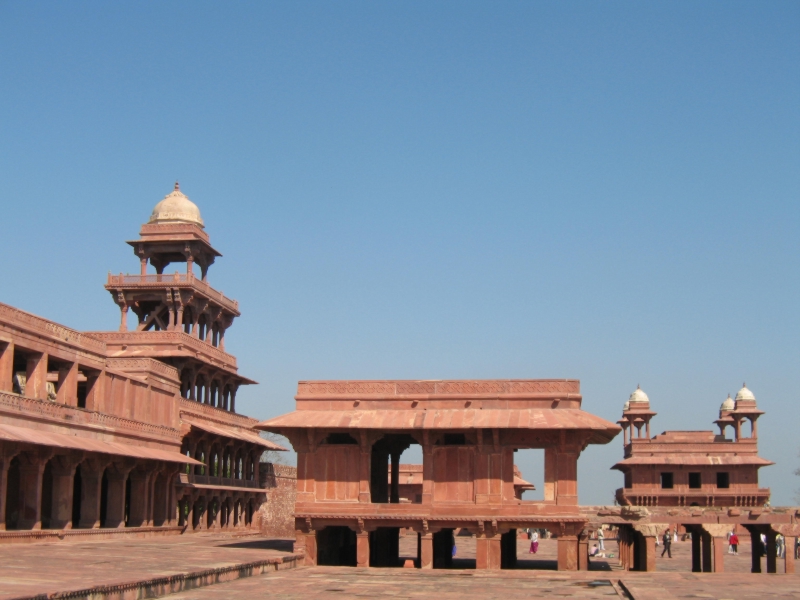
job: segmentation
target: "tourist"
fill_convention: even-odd
[[[678,529],[677,524],[674,529],[673,542],[676,543],[678,542]]]
[[[530,546],[529,553],[536,554],[538,550],[539,543],[538,539],[539,539],[538,531],[534,530],[531,536],[531,542]]]
[[[598,544],[594,544],[593,548],[590,550],[589,555],[590,558],[605,557],[605,554],[600,552],[600,547],[599,549]]]
[[[734,530],[730,533],[729,542],[729,552],[734,555],[738,555],[738,548],[739,540],[738,536]]]
[[[776,537],[776,548],[777,558],[784,558],[785,540],[783,536],[779,533]]]
[[[669,558],[672,559],[671,553],[671,549],[672,537],[668,528],[664,533],[663,537],[664,548],[661,555],[662,559],[667,552]]]
[[[599,549],[604,551],[605,550],[604,545],[604,534],[602,526],[598,529],[597,533],[597,537],[599,545]]]

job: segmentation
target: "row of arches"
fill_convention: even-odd
[[[243,528],[252,526],[255,514],[258,510],[260,503],[254,494],[244,494],[236,492],[225,492],[213,493],[201,491],[196,491],[182,497],[178,504],[178,525],[189,531],[218,530],[226,530],[234,528]]]
[[[219,479],[218,483],[248,482],[252,487],[256,487],[259,477],[259,464],[261,449],[242,443],[238,445],[222,438],[212,440],[206,439],[193,440],[189,439],[185,440],[183,450],[184,454],[204,464],[186,467],[186,474],[195,476]],[[222,480],[233,480],[228,482]]]
[[[211,378],[201,373],[187,372],[182,376],[181,389],[181,394],[183,398],[225,410],[235,412],[235,401],[238,383],[221,381],[217,378]]]
[[[9,530],[120,528],[124,527],[167,526],[175,518],[174,511],[170,511],[170,503],[174,498],[172,481],[177,467],[166,468],[128,462],[101,463],[96,459],[81,460],[67,455],[48,457],[29,452],[22,452],[4,461],[3,467],[5,483],[2,498],[0,514],[2,528]]]

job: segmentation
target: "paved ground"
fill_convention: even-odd
[[[90,542],[64,542],[0,545],[0,599],[37,594],[83,589],[98,585],[110,585],[255,561],[291,553],[292,541],[198,534],[167,537]]]
[[[555,567],[556,541],[543,539],[536,557],[529,556],[527,540],[518,541],[519,570],[496,572],[474,571],[474,538],[457,537],[456,570],[423,571],[413,569],[297,568],[215,585],[169,596],[170,600],[220,600],[234,598],[282,600],[369,597],[506,600],[536,597],[625,598],[624,589],[629,589],[637,600],[680,598],[750,599],[789,598],[800,600],[800,574],[786,575],[750,574],[749,547],[745,546],[739,557],[726,556],[726,574],[691,574],[690,569],[690,542],[674,544],[673,559],[658,559],[658,573],[627,573],[619,570],[617,557],[593,560],[591,572],[562,573],[551,570]],[[153,539],[74,543],[0,545],[0,599],[85,588],[95,585],[109,585],[284,556],[291,552],[291,541],[259,538],[234,538],[211,535],[192,535]],[[410,556],[416,553],[416,538],[409,536],[401,539],[401,553]],[[608,552],[616,555],[616,542],[607,542]]]

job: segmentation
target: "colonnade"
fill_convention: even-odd
[[[188,532],[195,532],[212,530],[219,531],[225,531],[248,528],[253,525],[253,519],[263,500],[264,491],[255,492],[200,489],[193,489],[184,493],[181,497],[178,504],[178,524]]]
[[[201,372],[187,370],[182,376],[181,394],[183,398],[225,410],[235,412],[235,406],[236,394],[239,386],[238,382],[231,381],[214,376],[208,376]]]
[[[751,537],[752,573],[762,573],[762,557],[766,558],[766,573],[777,573],[779,569],[776,539],[779,532],[784,534],[786,547],[781,571],[787,573],[795,573],[795,561],[794,548],[796,537],[795,526],[760,524],[745,526]],[[644,524],[642,525],[620,525],[618,529],[619,533],[619,562],[624,570],[649,571],[656,571],[656,538],[660,539],[669,524]],[[689,524],[684,527],[691,534],[692,556],[692,572],[724,572],[724,563],[729,544],[727,536],[734,526],[730,524]],[[761,537],[763,533],[767,539],[766,548],[762,548]]]
[[[117,457],[99,454],[79,452],[62,452],[55,448],[45,447],[27,448],[5,444],[0,449],[0,530],[84,529],[166,526],[176,525],[176,496],[173,482],[179,468],[177,464]]]

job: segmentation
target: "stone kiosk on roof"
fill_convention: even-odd
[[[606,444],[620,431],[620,427],[582,410],[579,380],[468,380],[464,381],[307,381],[298,383],[296,411],[260,423],[256,428],[286,435],[299,455],[296,512],[296,547],[304,550],[306,564],[390,566],[397,564],[399,528],[410,528],[418,533],[418,568],[447,567],[452,558],[453,529],[464,528],[476,535],[477,569],[498,569],[515,565],[517,528],[548,528],[558,536],[558,569],[567,570],[579,568],[579,536],[587,520],[579,513],[577,493],[577,460],[588,444]],[[515,488],[514,450],[530,448],[545,449],[544,501],[519,500]],[[412,444],[422,445],[422,492],[410,502],[400,502],[400,454]]]

